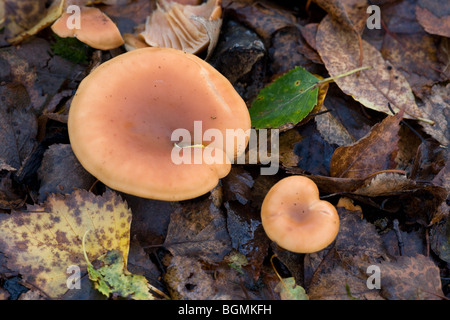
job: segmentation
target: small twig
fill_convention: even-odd
[[[394,219],[393,224],[393,228],[395,232],[397,238],[399,250],[399,255],[402,256],[403,256],[404,252],[403,247],[404,249],[404,245],[400,229],[399,228],[399,223],[398,219]]]
[[[309,116],[313,117],[321,115],[327,113],[331,112],[334,110],[326,109],[328,110],[324,110],[316,113],[312,113],[307,116]]]

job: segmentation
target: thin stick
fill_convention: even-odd
[[[404,255],[404,245],[403,238],[400,231],[399,226],[399,221],[396,219],[394,219],[393,222],[393,228],[395,232],[397,238],[399,250],[399,255],[402,256]]]

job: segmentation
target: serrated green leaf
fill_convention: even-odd
[[[297,124],[309,114],[317,103],[319,88],[313,85],[318,83],[319,79],[301,67],[296,67],[283,75],[261,90],[249,110],[252,122],[252,126],[257,129],[268,128],[279,128],[287,124]]]
[[[280,296],[282,300],[309,300],[308,296],[305,291],[303,287],[299,286],[295,283],[295,281],[294,277],[289,277],[291,278],[286,278],[281,280],[275,288],[275,291],[280,293]]]

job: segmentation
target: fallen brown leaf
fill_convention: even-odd
[[[186,201],[171,214],[167,234],[163,246],[175,256],[179,256],[184,257],[188,256],[211,263],[222,261],[223,257],[231,250],[231,242],[226,227],[226,221],[222,211],[214,205],[211,199],[207,198],[199,201]]]
[[[366,21],[368,16],[366,10],[369,4],[367,0],[348,0],[344,1],[340,0],[312,0],[332,16],[337,21],[348,29],[353,30],[357,33],[361,34],[366,26]]]
[[[36,138],[38,128],[36,118],[33,112],[29,107],[29,97],[25,88],[21,85],[12,85],[0,86],[0,97],[3,101],[0,105],[0,157],[4,170],[7,166],[18,170],[21,166],[23,162],[30,154],[35,146],[37,145]]]
[[[393,261],[382,262],[379,266],[381,270],[382,277],[380,294],[385,298],[391,300],[440,300],[444,297],[441,284],[439,269],[432,260],[431,258],[423,255],[418,255],[413,257],[402,256]]]
[[[309,277],[305,280],[308,284],[306,289],[311,300],[319,299],[324,300],[337,300],[364,299],[375,300],[382,299],[377,290],[372,290],[368,289],[366,282],[369,275],[366,270],[370,265],[377,264],[382,259],[389,259],[384,248],[383,243],[374,226],[365,220],[361,218],[361,211],[349,211],[342,207],[337,207],[341,221],[340,230],[335,243],[334,247],[327,252],[322,254],[318,253],[310,255],[306,259],[306,269],[305,274]]]
[[[384,27],[384,33],[380,50],[384,58],[392,63],[394,67],[400,71],[407,79],[413,91],[417,96],[421,97],[429,91],[432,85],[445,79],[444,72],[444,63],[438,59],[438,50],[441,39],[439,37],[426,33],[417,21],[413,2],[407,1],[401,1],[382,8],[382,16]],[[401,22],[402,29],[398,29]],[[399,22],[399,16],[403,19]],[[369,36],[375,35],[370,33]]]
[[[431,88],[430,94],[423,97],[423,105],[421,106],[421,110],[424,116],[434,121],[434,125],[423,123],[421,124],[425,132],[432,136],[435,139],[444,146],[448,146],[450,142],[450,84],[445,85],[437,84]]]
[[[416,11],[415,11],[418,21],[424,28],[428,33],[439,35],[445,37],[450,37],[450,12],[448,9],[448,3],[446,0],[434,1],[430,2],[430,1],[419,0],[416,6]],[[443,9],[447,7],[447,10]]]
[[[379,171],[393,169],[397,166],[394,161],[397,150],[397,144],[399,140],[398,132],[400,127],[401,113],[395,116],[388,116],[380,123],[374,126],[369,134],[352,145],[340,147],[335,150],[331,159],[330,168],[330,175],[334,177],[349,178],[364,178]]]
[[[76,188],[90,190],[96,179],[87,172],[81,165],[75,157],[69,144],[55,144],[50,146],[44,154],[41,166],[38,171],[38,177],[40,181],[39,196],[39,202],[43,203],[49,194],[54,193],[70,194]]]
[[[278,7],[273,3],[262,1],[256,1],[235,0],[231,1],[224,1],[223,4],[225,14],[229,14],[234,17],[240,22],[251,27],[263,40],[265,44],[270,44],[270,40],[274,32],[283,28],[295,25],[296,19],[294,15],[288,11]]]
[[[363,55],[363,65],[372,68],[352,75],[340,78],[335,80],[336,84],[346,93],[366,107],[372,109],[389,114],[391,114],[388,104],[392,106],[396,113],[405,108],[404,117],[413,119],[422,118],[420,111],[415,103],[415,99],[409,84],[404,76],[388,62],[384,59],[378,50],[363,39],[362,43]],[[354,33],[348,31],[328,14],[319,25],[316,40],[317,49],[330,75],[334,77],[360,67],[360,49],[357,37]]]

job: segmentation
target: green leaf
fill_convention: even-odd
[[[93,282],[96,289],[107,297],[119,297],[137,300],[153,300],[154,298],[149,289],[149,284],[144,276],[132,274],[125,269],[123,257],[121,253],[117,250],[111,250],[97,259],[100,265],[99,267],[93,267],[95,266],[88,261],[88,272],[90,280]]]
[[[249,110],[252,122],[252,126],[257,129],[266,128],[278,128],[288,124],[297,124],[307,116],[313,109],[317,102],[319,88],[315,85],[319,82],[319,79],[301,67],[296,67],[283,75],[261,90]]]
[[[275,291],[280,293],[280,296],[282,300],[309,300],[309,298],[305,291],[303,287],[299,286],[295,283],[295,281],[294,277],[289,277],[291,278],[286,278],[281,280],[279,284],[275,287]]]

